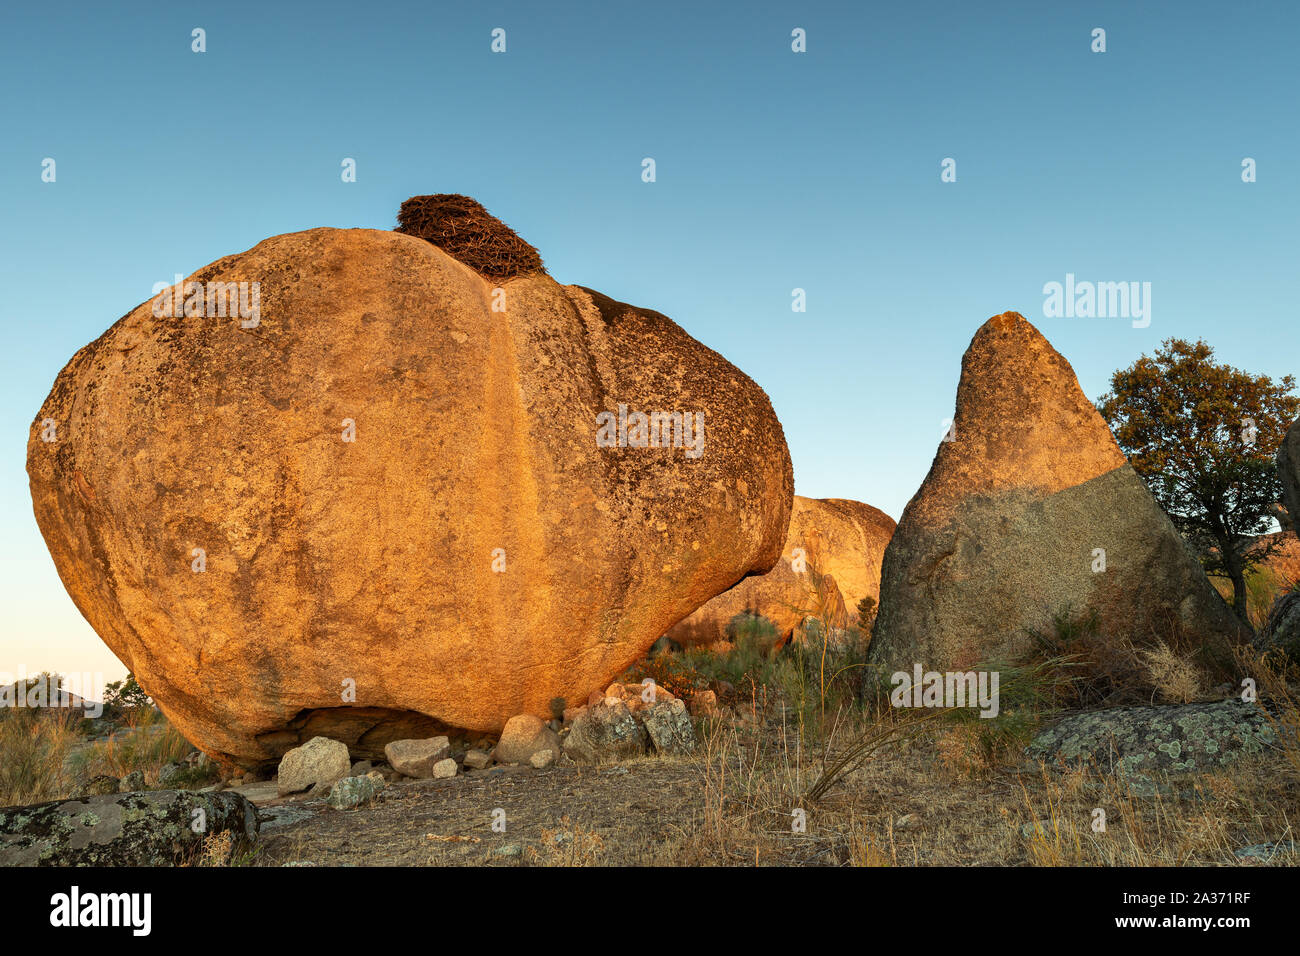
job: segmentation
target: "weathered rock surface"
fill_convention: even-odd
[[[450,753],[450,743],[446,735],[419,740],[400,740],[391,742],[385,746],[385,754],[391,767],[398,773],[411,778],[428,778],[434,776],[434,769],[439,762],[447,759]]]
[[[370,771],[362,775],[345,777],[334,784],[326,801],[328,805],[336,809],[350,809],[361,805],[372,799],[387,786],[382,774],[376,771]]]
[[[1056,613],[1096,611],[1101,632],[1145,644],[1179,630],[1188,644],[1221,648],[1239,628],[1231,612],[1209,584],[1197,560],[1120,451],[1104,421],[1080,389],[1072,369],[1037,330],[1015,312],[990,318],[976,333],[963,359],[952,439],[942,441],[927,478],[907,506],[885,554],[879,608],[868,659],[886,673],[911,670],[915,662],[934,670],[965,669],[983,661],[1014,658],[1029,646],[1029,629],[1048,631]],[[1093,570],[1104,551],[1105,571]]]
[[[661,755],[673,756],[690,754],[695,751],[696,740],[690,715],[684,702],[675,699],[651,704],[640,716],[654,751]]]
[[[120,779],[107,774],[99,774],[92,778],[80,788],[79,796],[89,796],[111,794],[115,794],[121,791]]]
[[[1118,708],[1080,713],[1067,717],[1036,736],[1026,751],[1030,757],[1044,762],[1073,764],[1092,763],[1103,769],[1125,773],[1178,772],[1213,770],[1247,756],[1262,754],[1275,745],[1276,736],[1258,705],[1238,701],[1171,706]]]
[[[560,751],[560,737],[540,719],[532,715],[521,714],[513,717],[507,722],[494,751],[494,756],[497,762],[511,764],[528,764],[533,755],[543,750]]]
[[[778,559],[789,521],[793,482],[788,450],[767,396],[753,381],[664,316],[540,275],[491,281],[422,239],[383,230],[321,228],[272,238],[197,271],[178,299],[198,304],[204,290],[214,312],[179,316],[146,301],[72,358],[38,412],[27,451],[34,512],[61,578],[77,607],[184,735],[208,752],[247,766],[271,762],[313,735],[341,740],[359,757],[378,758],[386,742],[464,728],[496,734],[513,713],[545,713],[552,698],[578,700],[632,663],[671,625],[748,574],[768,572]],[[647,423],[632,414],[703,414],[702,453],[680,447],[634,447]],[[257,322],[217,310],[223,282],[261,283]],[[631,431],[611,427],[615,447],[598,447],[598,413],[617,415],[621,404],[632,417]],[[342,682],[354,681],[357,701],[340,704]]]
[[[478,749],[471,749],[465,755],[463,761],[464,767],[474,770],[482,770],[487,768],[492,762],[492,758],[490,754],[485,751]]]
[[[163,866],[191,862],[203,846],[203,837],[229,832],[235,838],[227,842],[224,861],[248,848],[258,836],[257,812],[245,797],[231,792],[200,794],[186,791],[162,790],[82,797],[0,810],[0,866]],[[205,824],[203,833],[194,832],[193,823],[200,818]]]
[[[594,763],[613,761],[646,753],[648,739],[645,729],[621,700],[610,698],[587,708],[577,717],[563,743],[563,751],[577,762]]]
[[[879,599],[881,562],[894,528],[893,519],[869,505],[846,499],[811,499],[795,495],[789,530],[780,562],[767,574],[749,577],[675,624],[664,637],[684,647],[729,645],[728,624],[738,614],[747,610],[769,619],[776,627],[775,644],[786,642],[807,616],[828,616],[842,623],[855,613],[857,605],[864,595]],[[829,579],[819,584],[817,575],[826,575]]]
[[[280,761],[277,780],[279,795],[293,794],[319,787],[330,788],[336,781],[350,775],[351,763],[347,746],[340,742],[323,737],[315,737],[303,745],[287,752]]]
[[[544,769],[551,766],[555,763],[557,751],[550,749],[545,749],[536,752],[531,755],[528,762],[534,769]]]

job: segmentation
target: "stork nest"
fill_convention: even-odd
[[[434,194],[412,197],[401,204],[398,216],[398,226],[395,231],[424,239],[485,276],[496,278],[510,278],[545,273],[543,262],[537,250],[521,238],[507,225],[492,215],[476,200],[460,194]]]

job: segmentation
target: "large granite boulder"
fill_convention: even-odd
[[[806,618],[828,617],[837,627],[844,624],[864,595],[879,599],[880,569],[885,549],[895,527],[892,518],[869,505],[846,499],[811,499],[796,495],[781,560],[767,574],[749,577],[675,624],[665,637],[683,647],[725,647],[734,639],[728,628],[739,613],[747,612],[770,620],[776,628],[773,643],[780,645],[796,633]]]
[[[231,791],[204,793],[168,790],[89,796],[0,809],[0,866],[162,866],[193,863],[201,853],[215,863],[226,863],[252,845],[258,834],[257,811],[243,795]]]
[[[420,237],[378,230],[321,228],[275,237],[201,269],[179,286],[134,309],[69,361],[38,413],[27,452],[34,512],[64,585],[83,615],[185,736],[208,753],[245,765],[268,764],[313,735],[343,740],[357,757],[380,757],[388,740],[431,736],[450,727],[497,733],[514,713],[546,714],[552,698],[583,699],[643,654],[671,625],[745,576],[770,571],[785,540],[793,489],[792,468],[781,427],[762,388],[665,316],[538,274],[491,280]],[[248,283],[236,315],[225,283]]]
[[[1030,647],[1030,630],[1049,631],[1057,614],[1096,612],[1100,633],[1144,645],[1162,639],[1224,651],[1239,627],[1229,608],[1209,584],[1198,561],[1120,451],[1103,419],[1080,389],[1070,365],[1022,315],[1008,312],[988,320],[976,333],[963,359],[953,429],[941,445],[925,481],[906,507],[883,561],[880,605],[868,657],[883,672],[911,671],[918,662],[928,670],[964,670],[983,661],[1014,659]]]

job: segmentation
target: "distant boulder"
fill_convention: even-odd
[[[1241,633],[1232,612],[1208,582],[1199,562],[1118,448],[1105,422],[1081,390],[1069,364],[1028,321],[1014,312],[990,318],[977,332],[963,358],[953,428],[943,440],[927,477],[904,511],[884,556],[880,604],[867,659],[886,673],[911,670],[918,662],[928,670],[966,669],[982,661],[1013,659],[1030,648],[1030,631],[1049,631],[1056,615],[1095,611],[1100,634],[1142,645],[1181,636],[1188,643],[1221,651]]]
[[[683,647],[711,646],[722,649],[734,642],[734,622],[741,613],[759,616],[773,623],[775,630],[772,640],[760,643],[781,645],[792,637],[808,617],[830,616],[838,627],[846,623],[863,597],[879,598],[881,561],[895,525],[891,517],[869,505],[846,499],[811,499],[796,495],[781,560],[766,574],[748,577],[674,625],[665,635],[668,640]]]

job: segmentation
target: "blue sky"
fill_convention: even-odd
[[[59,370],[75,351],[148,296],[152,286],[276,234],[322,225],[392,228],[400,201],[418,192],[470,193],[541,250],[552,275],[667,314],[765,387],[787,432],[798,494],[858,498],[897,516],[926,473],[952,405],[961,355],[980,322],[1006,309],[1025,313],[1072,363],[1088,396],[1099,396],[1110,373],[1170,336],[1206,338],[1226,362],[1276,376],[1300,371],[1295,290],[1299,207],[1300,7],[1292,3],[995,4],[613,3],[139,3],[7,5],[0,17],[0,269],[6,346],[0,354],[0,488],[8,505],[0,519],[0,668],[122,671],[65,595],[32,517],[24,465],[28,428]],[[1135,330],[1127,319],[1044,319],[1042,286],[1070,273],[1082,280],[1151,282],[1152,324]],[[1241,182],[1242,158],[1257,160],[1258,182]],[[940,182],[940,161],[957,160],[957,182]],[[206,29],[207,53],[191,52],[192,28]],[[807,30],[807,53],[790,51],[793,28]],[[340,181],[343,158],[357,160],[357,183]],[[806,289],[807,313],[790,311],[793,288]],[[506,53],[489,51],[494,27],[506,29]],[[1093,28],[1106,29],[1107,52],[1090,52]],[[657,182],[641,182],[642,158],[656,159]],[[56,159],[57,182],[41,182],[43,158]]]

